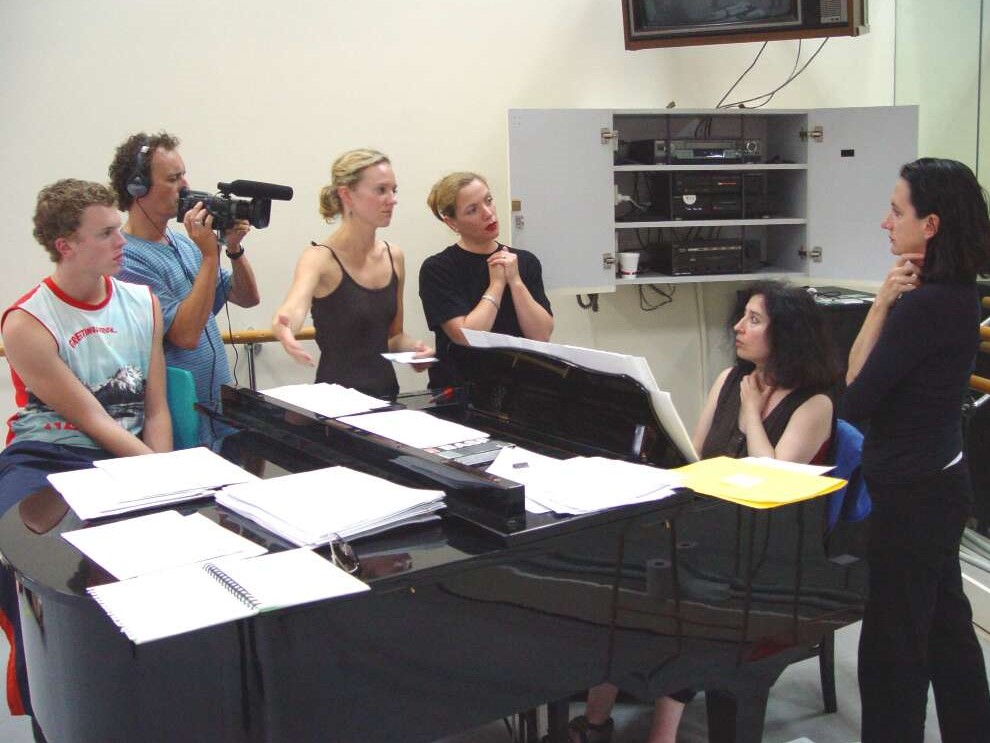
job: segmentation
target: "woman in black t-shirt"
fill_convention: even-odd
[[[549,301],[544,292],[540,262],[532,252],[513,250],[498,241],[499,224],[493,197],[484,178],[476,173],[458,172],[444,177],[432,187],[427,202],[432,212],[459,236],[457,242],[427,259],[421,267],[419,291],[428,325],[436,334],[436,352],[440,362],[430,369],[430,385],[436,387],[458,383],[460,378],[450,352],[452,344],[466,345],[462,328],[489,331],[544,341],[549,340],[554,324]]]
[[[982,653],[972,626],[972,611],[962,587],[958,549],[971,504],[971,487],[963,450],[961,410],[978,343],[979,308],[975,277],[990,268],[990,228],[985,193],[968,167],[956,161],[924,158],[902,167],[883,226],[888,231],[895,264],[886,278],[851,349],[843,407],[844,418],[869,422],[861,465],[873,502],[868,553],[870,595],[865,608],[859,651],[863,743],[922,743],[929,684],[933,687],[943,742],[986,740],[990,733],[990,697]]]

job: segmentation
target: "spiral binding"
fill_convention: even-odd
[[[252,609],[257,610],[261,608],[262,604],[246,589],[239,583],[214,564],[209,563],[203,566],[209,575],[219,582],[241,602]]]

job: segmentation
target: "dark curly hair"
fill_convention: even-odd
[[[125,211],[129,210],[135,199],[127,192],[127,184],[135,174],[139,152],[143,146],[148,145],[148,152],[143,158],[140,171],[147,183],[151,184],[151,158],[157,147],[169,151],[176,149],[181,142],[178,138],[164,131],[152,135],[142,132],[130,136],[118,147],[108,170],[111,187],[116,195],[121,209]]]
[[[928,240],[922,272],[922,281],[953,282],[973,281],[977,274],[990,271],[990,218],[988,214],[987,195],[968,166],[955,160],[935,158],[922,158],[902,166],[900,176],[909,184],[910,200],[919,219],[934,214],[940,218],[937,233]]]
[[[37,197],[36,208],[33,219],[34,225],[33,234],[40,244],[45,247],[52,261],[58,263],[62,257],[54,245],[58,238],[71,236],[79,228],[85,208],[93,205],[111,207],[117,205],[114,195],[108,187],[102,184],[74,179],[63,179],[47,186],[40,191]]]
[[[825,393],[831,390],[838,379],[839,369],[832,339],[825,322],[823,313],[807,290],[774,281],[759,281],[738,293],[736,309],[732,321],[733,326],[743,314],[746,303],[754,296],[763,295],[769,322],[766,334],[771,354],[764,371],[775,385],[787,389],[808,389],[816,393]],[[742,367],[753,367],[749,361],[736,360]]]

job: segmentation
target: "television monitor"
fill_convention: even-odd
[[[627,49],[820,37],[838,35],[858,35],[866,30],[866,0],[622,0],[625,37]]]

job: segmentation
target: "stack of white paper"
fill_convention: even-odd
[[[283,386],[260,391],[264,395],[329,418],[359,414],[389,406],[389,402],[372,397],[353,389],[336,384],[316,383]]]
[[[368,586],[309,550],[299,549],[274,553],[248,559],[227,559],[204,564],[190,565],[87,589],[132,642],[142,643],[252,616],[264,611],[370,590]]]
[[[206,448],[199,447],[171,452],[94,461],[95,467],[50,475],[48,479],[81,519],[91,519],[208,496],[216,489],[225,485],[252,481],[258,478]]]
[[[115,577],[121,580],[169,568],[231,555],[245,557],[263,554],[267,549],[223,527],[198,513],[185,516],[170,510],[98,526],[62,533],[64,538]]]
[[[674,472],[654,467],[598,457],[577,457],[565,460],[558,460],[516,447],[505,447],[489,467],[487,472],[526,485],[526,510],[537,513],[551,511],[561,514],[579,514],[668,497],[680,483],[680,477]]]
[[[228,487],[215,497],[218,503],[254,521],[263,527],[297,545],[303,546],[324,545],[338,537],[346,540],[376,533],[392,528],[433,518],[444,505],[442,491],[408,488],[377,477],[338,466]]]

